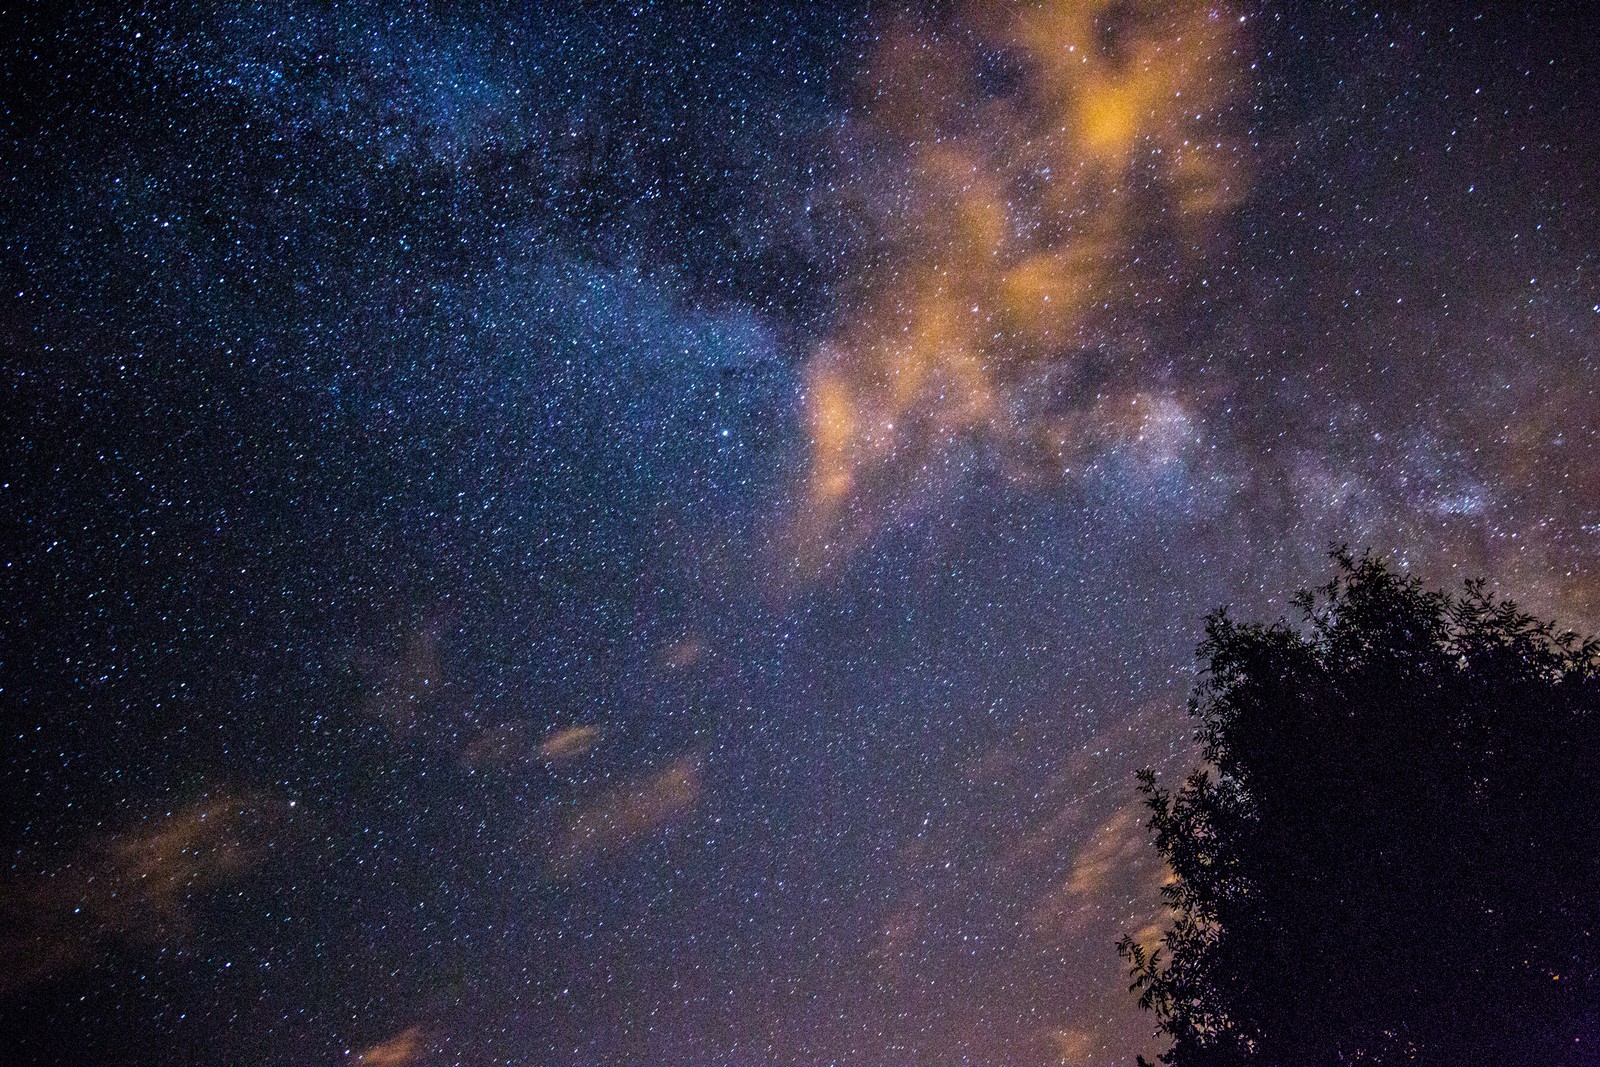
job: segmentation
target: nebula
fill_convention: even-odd
[[[1150,430],[1150,409],[1182,404],[1140,380],[1139,366],[1099,379],[1091,368],[1118,338],[1121,317],[1168,300],[1140,268],[1155,246],[1199,247],[1242,195],[1247,169],[1231,123],[1243,51],[1240,16],[1219,5],[1059,0],[1046,4],[971,5],[946,22],[905,18],[889,31],[870,68],[850,146],[862,197],[882,239],[857,270],[840,326],[814,353],[805,378],[811,444],[798,553],[810,567],[820,566],[953,484],[972,457],[991,456],[1010,477],[1023,478],[1066,469],[1085,451]]]

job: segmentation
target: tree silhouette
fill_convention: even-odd
[[[1459,597],[1426,590],[1370,555],[1357,560],[1341,549],[1333,582],[1295,597],[1300,623],[1241,624],[1221,610],[1209,617],[1199,655],[1205,667],[1190,704],[1206,760],[1174,794],[1140,773],[1154,844],[1173,872],[1162,892],[1173,916],[1158,948],[1121,941],[1136,992],[1173,1042],[1160,1061],[1174,1066],[1387,1063],[1600,1064],[1600,661],[1600,643],[1559,632],[1471,582]]]

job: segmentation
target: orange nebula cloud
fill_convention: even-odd
[[[280,803],[262,796],[223,794],[144,822],[121,833],[87,842],[57,868],[12,876],[0,890],[1,913],[0,954],[8,963],[0,977],[0,994],[43,981],[90,961],[97,950],[109,942],[157,944],[186,935],[190,928],[188,906],[199,895],[242,878],[265,858],[263,829],[282,814]]]
[[[1104,339],[1115,316],[1142,304],[1127,270],[1153,235],[1166,234],[1194,246],[1211,218],[1240,199],[1239,152],[1225,133],[1238,57],[1238,16],[1215,4],[1056,0],[1044,3],[972,4],[953,22],[902,24],[889,33],[869,75],[869,102],[855,135],[862,154],[896,161],[899,175],[891,192],[863,195],[885,245],[862,266],[844,323],[814,354],[806,374],[811,453],[799,533],[801,562],[814,567],[862,540],[956,476],[964,449],[1001,450],[1014,471],[1069,464],[1106,388],[1061,398],[1082,355]],[[1124,432],[1114,423],[1098,428],[1101,436]]]
[[[1138,706],[1092,733],[1075,735],[1057,716],[1028,723],[949,769],[938,813],[907,820],[901,841],[878,876],[892,890],[878,915],[876,934],[862,956],[863,985],[877,990],[884,1011],[917,1020],[904,1040],[926,1042],[929,1032],[920,1011],[939,1013],[940,1040],[976,1062],[1041,1065],[1127,1062],[1135,1052],[1154,1054],[1147,1020],[1130,1011],[1125,972],[1111,947],[1126,932],[1147,944],[1160,937],[1166,914],[1158,889],[1166,871],[1148,837],[1144,809],[1130,784],[1137,769],[1148,764],[1172,773],[1197,754],[1174,740],[1184,737],[1189,721],[1175,692]],[[927,999],[925,975],[944,975],[949,983],[936,999]]]
[[[1166,872],[1155,856],[1141,818],[1145,811],[1141,800],[1134,799],[1117,811],[1096,830],[1091,838],[1075,852],[1065,881],[1034,907],[1031,918],[1041,931],[1063,938],[1097,921],[1106,899],[1127,898],[1145,900],[1149,908],[1139,929],[1139,939],[1149,938],[1152,927],[1159,932],[1160,926],[1155,920],[1161,916],[1156,890]]]
[[[592,725],[579,725],[558,730],[545,739],[539,749],[540,758],[549,764],[566,762],[582,756],[593,750],[599,739],[599,729]]]
[[[367,1067],[407,1067],[421,1062],[424,1051],[424,1034],[421,1028],[413,1026],[392,1037],[357,1054],[354,1061]]]
[[[570,873],[608,854],[614,853],[640,842],[691,812],[698,805],[703,789],[703,766],[698,755],[683,755],[661,769],[645,775],[597,797],[578,809],[568,822],[560,838],[552,869],[559,874]]]

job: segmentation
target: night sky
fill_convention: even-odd
[[[0,45],[0,310],[4,379],[0,1042],[10,1063],[841,1067],[1120,1065],[1155,1047],[1113,945],[1158,923],[1159,867],[1142,828],[1132,772],[1194,761],[1184,706],[1205,611],[1276,617],[1295,588],[1325,579],[1329,544],[1369,545],[1432,583],[1484,575],[1527,607],[1584,630],[1600,628],[1600,23],[1539,4],[1154,4],[1100,0],[924,4],[344,4],[270,0],[256,4],[13,10]]]

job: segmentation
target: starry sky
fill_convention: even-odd
[[[1276,617],[1294,589],[1324,579],[1329,544],[1368,545],[1434,583],[1479,576],[1569,626],[1600,629],[1600,131],[1594,19],[1553,4],[1152,3],[1142,0],[769,4],[262,3],[22,7],[0,45],[0,318],[4,388],[0,1036],[13,1063],[838,1067],[1099,1066],[1155,1050],[1112,947],[1162,920],[1131,776],[1142,765],[1174,774],[1195,758],[1183,710],[1205,611]]]

